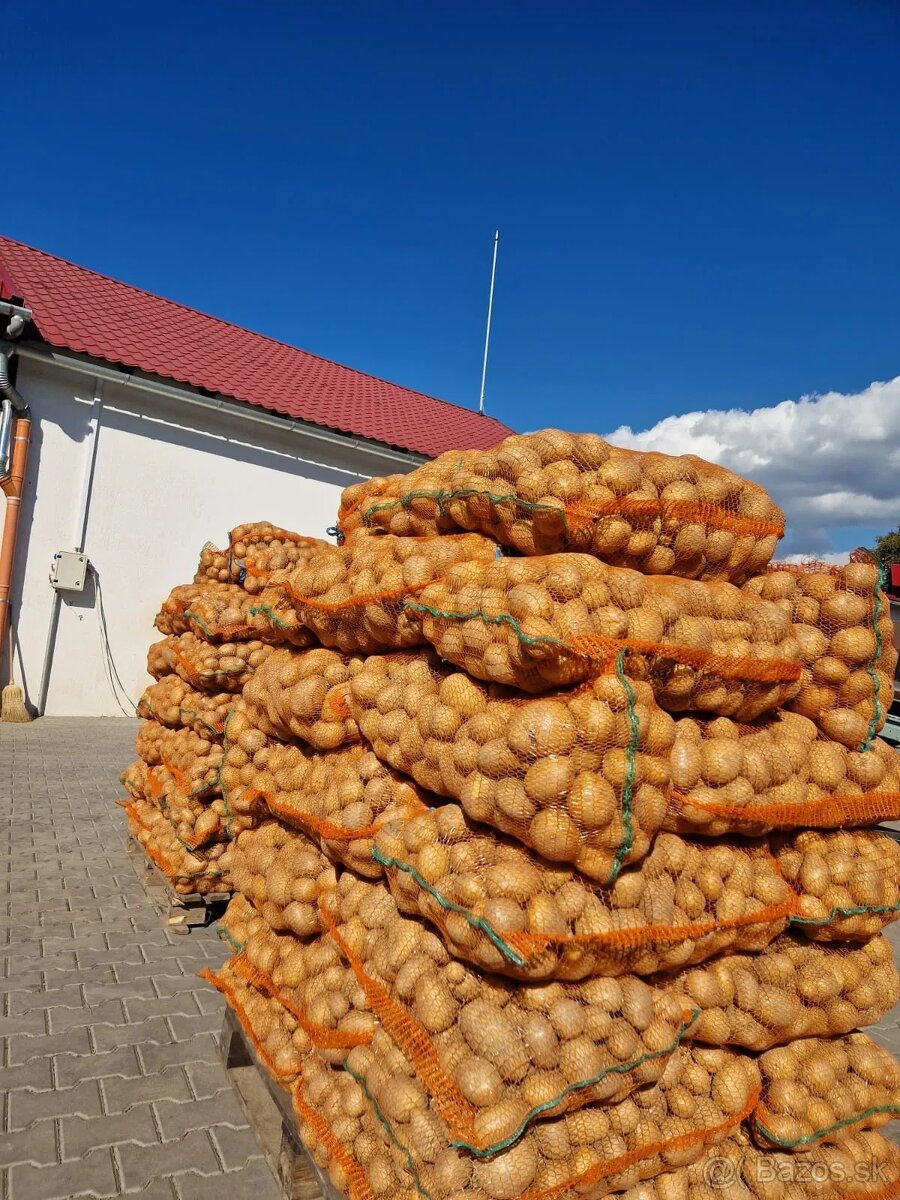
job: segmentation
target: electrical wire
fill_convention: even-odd
[[[91,562],[88,567],[94,579],[98,601],[97,608],[102,657],[106,677],[112,694],[123,715],[130,718],[137,715],[137,706],[128,693],[117,670],[110,643],[101,583],[100,574],[95,564]],[[119,694],[126,700],[130,710],[123,705]]]

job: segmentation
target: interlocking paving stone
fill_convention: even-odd
[[[43,719],[25,726],[5,725],[0,733],[0,796],[4,797],[0,834],[0,1087],[9,1097],[0,1110],[0,1196],[5,1200],[69,1200],[138,1194],[145,1200],[277,1200],[278,1190],[253,1138],[221,1062],[216,1038],[224,1003],[195,974],[204,966],[219,964],[227,954],[212,928],[192,930],[187,938],[165,929],[143,890],[125,847],[125,821],[114,801],[121,793],[117,775],[132,758],[136,721]]]
[[[103,1108],[99,1083],[95,1080],[85,1080],[69,1089],[54,1090],[50,1089],[36,1090],[20,1087],[10,1093],[8,1123],[11,1131],[27,1129],[32,1123],[49,1121],[58,1117],[77,1115],[87,1117],[102,1116]]]
[[[220,1190],[224,1185],[221,1166],[206,1131],[191,1131],[180,1140],[167,1142],[162,1146],[158,1144],[145,1146],[134,1143],[121,1144],[116,1147],[119,1169],[125,1191],[140,1190],[159,1174],[164,1163],[166,1173],[177,1177],[178,1173],[184,1171],[194,1171],[204,1175],[218,1175]]]
[[[120,1196],[111,1148],[105,1147],[92,1152],[81,1160],[50,1166],[34,1166],[29,1164],[12,1167],[9,1173],[8,1194],[9,1200],[73,1200],[77,1197],[89,1195],[101,1198]]]
[[[55,1123],[52,1119],[38,1123],[29,1129],[4,1133],[0,1133],[0,1162],[5,1166],[28,1163],[39,1165],[55,1164],[58,1160]]]
[[[115,1116],[104,1116],[89,1118],[74,1116],[63,1119],[60,1123],[62,1157],[64,1161],[80,1158],[93,1149],[120,1143],[133,1142],[149,1145],[157,1145],[159,1140],[153,1114],[149,1105],[135,1105],[126,1112]]]
[[[184,1069],[175,1067],[156,1074],[129,1079],[112,1076],[99,1081],[107,1112],[114,1114],[126,1111],[133,1105],[151,1101],[168,1101],[179,1103],[193,1100],[196,1094],[191,1087]]]

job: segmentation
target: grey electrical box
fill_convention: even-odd
[[[58,591],[71,591],[80,592],[84,590],[88,561],[87,556],[79,552],[60,551],[54,555],[50,578],[51,586]]]

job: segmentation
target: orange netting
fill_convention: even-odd
[[[126,814],[131,832],[153,862],[169,880],[175,892],[182,895],[231,892],[232,888],[230,875],[231,843],[216,842],[203,849],[190,851],[179,840],[166,817],[154,804],[137,798],[131,801],[118,801]]]
[[[883,727],[894,696],[894,675],[897,659],[889,602],[881,589],[877,563],[856,561],[841,567],[812,562],[800,566],[778,565],[744,585],[744,591],[777,602],[791,617],[800,646],[803,669],[799,694],[789,704],[791,710],[815,720],[828,737],[863,751]]]
[[[900,1116],[900,1062],[865,1034],[857,1032],[833,1039],[801,1039],[763,1053],[758,1060],[762,1077],[761,1099],[752,1119],[752,1134],[761,1146],[793,1150],[834,1139],[848,1129],[877,1128]]]
[[[575,1112],[536,1123],[513,1146],[487,1157],[460,1149],[401,1052],[379,1028],[369,1045],[352,1049],[344,1069],[362,1084],[368,1102],[390,1136],[398,1165],[410,1171],[421,1196],[442,1200],[464,1196],[469,1200],[547,1200],[577,1196],[595,1200],[694,1161],[702,1155],[704,1147],[722,1139],[755,1109],[759,1094],[759,1072],[755,1062],[737,1053],[683,1045],[670,1059],[657,1085],[637,1092],[615,1105],[589,1105]],[[683,1103],[685,1090],[689,1099],[689,1111]]]
[[[202,550],[195,580],[198,584],[203,580],[239,583],[248,594],[255,595],[264,589],[272,573],[293,567],[309,558],[328,543],[316,538],[303,536],[283,529],[268,522],[255,522],[238,526],[230,532],[227,549],[221,551],[209,542]]]
[[[404,611],[404,602],[444,576],[454,564],[475,560],[491,561],[499,551],[494,543],[475,533],[442,538],[353,537],[339,548],[328,547],[295,570],[280,586],[295,609],[298,620],[316,635],[322,644],[351,653],[360,651],[370,653],[420,644],[424,641],[418,618]]]
[[[319,1166],[327,1170],[340,1195],[347,1195],[353,1200],[421,1200],[413,1179],[403,1163],[397,1161],[389,1135],[366,1101],[361,1085],[346,1072],[333,1070],[315,1053],[305,1058],[303,1075],[292,1091],[294,1109],[297,1115],[302,1139]]]
[[[319,896],[335,888],[337,879],[333,863],[304,834],[277,821],[265,821],[258,829],[242,833],[235,841],[232,859],[232,876],[235,888],[253,904],[269,927],[276,931],[288,931],[303,939],[322,931],[318,902]]]
[[[240,704],[228,722],[228,743],[221,773],[223,792],[230,812],[237,818],[258,819],[265,811],[313,837],[329,857],[367,876],[381,875],[381,867],[372,857],[372,839],[387,821],[401,819],[425,809],[425,804],[415,784],[383,765],[369,749],[357,743],[329,752],[316,752],[299,743],[282,743],[268,738],[250,723]]]
[[[728,842],[711,845],[664,833],[657,836],[650,854],[639,864],[623,871],[610,889],[593,889],[573,869],[545,862],[512,841],[471,825],[457,805],[449,804],[387,826],[376,836],[373,855],[382,867],[400,911],[422,916],[437,927],[454,955],[487,969],[521,979],[582,979],[592,975],[649,974],[705,960],[727,949],[761,950],[783,931],[798,902],[764,843]]]
[[[328,931],[350,965],[382,1029],[403,1052],[457,1144],[482,1155],[497,1153],[518,1141],[534,1121],[594,1103],[617,1103],[640,1087],[656,1082],[696,1016],[677,996],[650,987],[634,977],[564,985],[522,985],[488,977],[451,959],[436,937],[416,921],[400,915],[384,884],[358,880],[345,872],[334,894],[321,897],[320,905]]]
[[[773,941],[761,954],[725,954],[710,962],[679,973],[663,982],[701,1012],[688,1032],[688,1038],[712,1045],[735,1045],[759,1052],[798,1038],[838,1036],[880,1021],[900,999],[900,980],[889,941],[880,935],[860,946],[814,943],[790,932]]]
[[[430,584],[404,606],[404,614],[420,618],[423,635],[442,656],[475,677],[536,692],[567,686],[610,668],[624,651],[624,672],[635,681],[649,681],[660,705],[671,711],[699,710],[749,720],[784,703],[797,693],[800,673],[799,648],[788,614],[772,602],[750,597],[728,583],[699,583],[668,577],[656,578],[607,565],[585,554],[563,554],[532,558],[464,562],[450,569],[445,578]]]
[[[370,480],[344,490],[339,513],[339,527],[345,535],[359,528],[379,529],[397,535],[431,535],[459,528],[480,531],[528,556],[575,550],[590,553],[607,562],[648,573],[740,582],[766,568],[784,531],[784,515],[764,489],[723,468],[691,455],[677,456],[615,448],[594,434],[571,434],[551,429],[509,437],[490,451],[449,451],[406,475]]]
[[[262,1064],[279,1083],[286,1086],[300,1075],[305,1057],[311,1047],[308,1037],[289,1013],[280,1005],[258,990],[234,969],[233,959],[216,972],[206,967],[198,972],[199,977],[207,981],[223,995],[240,1023],[254,1051]]]
[[[724,1140],[715,1143],[695,1162],[621,1193],[617,1200],[839,1200],[895,1200],[900,1192],[900,1148],[876,1131],[846,1131],[832,1141],[791,1153],[779,1153],[770,1148],[761,1150],[750,1138],[745,1128],[739,1126]]]
[[[177,637],[171,636],[151,645],[148,652],[148,673],[158,680],[169,674],[176,674],[197,690],[209,692],[240,692],[253,673],[273,651],[274,647],[257,640],[212,645],[190,633],[184,633]]]
[[[163,603],[154,623],[156,628],[165,635],[179,635],[186,632],[194,633],[203,640],[213,643],[258,640],[278,642],[282,640],[274,626],[252,622],[250,614],[255,602],[253,597],[237,584],[204,582],[175,586]],[[312,635],[307,633],[306,644],[313,642]]]
[[[271,655],[244,687],[243,706],[249,720],[268,737],[286,741],[298,738],[321,750],[332,750],[343,744],[360,740],[359,730],[350,712],[348,701],[350,680],[364,665],[363,658],[346,656],[325,648],[297,651],[284,648]]]
[[[900,818],[900,756],[886,743],[876,738],[864,753],[827,738],[810,719],[791,712],[779,712],[743,726],[727,718],[682,717],[675,722],[675,739],[671,757],[671,808],[664,827],[678,831],[715,836],[733,832],[758,836],[774,829],[851,827]]]
[[[150,766],[164,766],[186,796],[202,796],[219,792],[219,773],[223,755],[223,746],[200,736],[187,728],[170,728],[152,720],[142,722],[136,740],[136,750],[140,758]]]
[[[578,688],[533,698],[498,686],[479,683],[430,654],[370,656],[350,682],[350,704],[361,731],[379,758],[434,792],[458,800],[469,817],[509,833],[550,860],[574,863],[585,875],[604,884],[613,882],[623,866],[643,858],[666,817],[669,789],[669,758],[676,729],[672,718],[656,705],[649,685],[629,681],[622,673],[599,676]]]
[[[218,741],[222,738],[228,713],[235,703],[235,697],[231,692],[207,693],[195,690],[178,675],[171,674],[162,676],[159,682],[146,688],[141,697],[137,707],[137,715],[142,718],[156,721],[173,729],[187,728],[206,740]]]
[[[780,869],[799,895],[797,910],[791,917],[791,923],[808,938],[823,941],[866,941],[900,916],[900,845],[889,834],[873,830],[827,832],[805,831],[789,835],[772,835],[772,847]]]

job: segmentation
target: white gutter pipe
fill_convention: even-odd
[[[336,433],[316,425],[256,410],[252,406],[221,397],[207,397],[183,387],[100,364],[94,360],[83,360],[44,346],[18,344],[16,354],[40,363],[55,365],[99,380],[108,380],[123,386],[225,414],[240,419],[256,422],[283,432],[288,431],[346,450],[353,449],[396,462],[398,469],[407,470],[428,460],[427,456],[390,448],[369,440]]]

